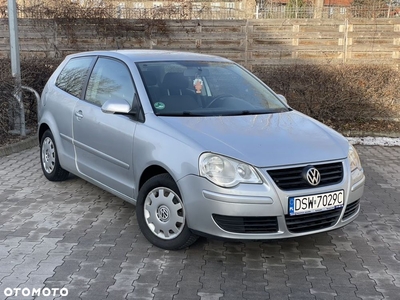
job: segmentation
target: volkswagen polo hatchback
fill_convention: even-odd
[[[359,212],[365,179],[357,152],[344,137],[320,123],[290,108],[284,97],[275,93],[259,79],[239,65],[227,59],[215,56],[169,51],[131,50],[80,53],[67,56],[48,81],[43,91],[39,109],[39,136],[41,165],[44,175],[51,181],[63,180],[72,173],[135,205],[138,223],[145,237],[156,246],[166,249],[179,249],[191,245],[199,235],[241,240],[263,240],[294,237],[322,232],[342,227],[355,219]]]

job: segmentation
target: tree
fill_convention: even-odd
[[[375,7],[379,7],[386,6],[387,3],[391,1],[389,0],[353,0],[352,5],[353,6],[362,6]]]
[[[393,5],[396,1],[398,4],[400,0],[353,0],[352,6],[353,8],[353,14],[355,17],[372,18],[385,17],[389,17],[391,13]]]

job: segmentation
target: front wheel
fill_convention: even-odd
[[[56,145],[54,141],[54,138],[50,130],[46,130],[43,135],[41,139],[40,148],[40,154],[41,164],[42,170],[46,178],[51,181],[60,181],[65,180],[68,176],[69,172],[62,168],[59,162]]]
[[[186,218],[185,209],[177,186],[174,180],[167,174],[161,174],[153,177],[146,181],[140,190],[136,208],[137,219],[140,228],[145,237],[153,244],[158,247],[168,250],[175,250],[185,248],[189,246],[197,240],[197,236],[191,232],[186,223]]]

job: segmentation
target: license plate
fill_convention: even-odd
[[[328,193],[311,195],[295,197],[289,197],[289,213],[291,216],[295,215],[312,213],[317,212],[335,209],[338,208],[343,207],[344,201],[344,191],[342,190]]]

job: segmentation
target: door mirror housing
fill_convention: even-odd
[[[122,99],[113,99],[107,101],[103,104],[101,108],[102,112],[106,113],[115,114],[125,114],[130,113],[131,109],[131,108],[130,104],[126,101]]]
[[[287,102],[287,100],[285,96],[281,94],[277,94],[278,98],[285,104],[289,104]]]

